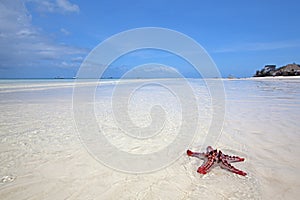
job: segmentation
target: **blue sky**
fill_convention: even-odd
[[[56,76],[67,77],[74,77],[82,61],[94,47],[104,40],[113,35],[129,29],[144,27],[161,27],[176,30],[192,38],[205,48],[215,62],[224,78],[231,74],[238,77],[248,77],[267,64],[275,64],[279,67],[289,63],[300,63],[300,34],[299,11],[300,3],[296,0],[253,0],[249,1],[235,0],[217,0],[213,1],[195,0],[182,1],[176,0],[132,0],[120,1],[112,0],[108,1],[74,0],[0,0],[0,78],[51,78]],[[196,76],[194,70],[188,63],[165,52],[149,50],[132,53],[117,60],[113,63],[107,72],[106,76],[118,76],[137,65],[156,62],[172,66],[185,76]]]

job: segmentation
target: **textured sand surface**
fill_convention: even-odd
[[[181,157],[174,163],[158,171],[145,174],[130,174],[117,171],[104,165],[93,158],[82,144],[78,136],[72,110],[72,82],[64,81],[46,81],[0,82],[0,199],[163,199],[296,199],[300,194],[299,156],[300,150],[299,144],[300,140],[300,79],[252,79],[250,80],[225,80],[226,98],[226,110],[223,131],[216,146],[227,154],[238,155],[246,158],[246,162],[233,164],[238,168],[245,171],[249,174],[245,177],[234,174],[219,168],[215,168],[206,175],[201,175],[196,172],[198,166],[202,164],[202,160],[187,157],[183,151]],[[118,148],[131,153],[151,153],[167,146],[176,136],[180,119],[180,108],[177,104],[174,95],[168,95],[166,90],[153,86],[137,91],[132,98],[128,109],[132,120],[139,126],[146,126],[152,121],[149,117],[149,107],[158,104],[162,105],[168,112],[167,121],[161,134],[152,140],[132,141],[123,135],[115,123],[111,108],[111,97],[115,81],[107,81],[97,88],[95,99],[95,115],[99,125],[110,142]],[[211,104],[209,94],[202,80],[191,80],[191,84],[197,96],[199,111],[199,123],[198,132],[193,143],[189,148],[196,151],[205,151],[201,144],[209,127],[211,116]],[[132,84],[135,80],[128,80],[123,83],[122,87]],[[173,84],[179,84],[173,79]]]

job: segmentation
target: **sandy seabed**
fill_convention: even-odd
[[[78,136],[73,114],[72,95],[74,81],[0,81],[0,199],[165,199],[297,199],[300,195],[300,161],[299,157],[300,149],[300,79],[282,79],[262,79],[224,80],[226,110],[222,133],[215,146],[227,154],[245,157],[245,162],[233,164],[249,174],[245,177],[240,176],[219,168],[213,168],[207,175],[200,175],[195,171],[202,164],[202,160],[187,157],[183,151],[176,161],[161,169],[153,172],[136,174],[122,172],[102,164],[89,153]],[[167,90],[154,85],[136,90],[129,103],[129,115],[136,125],[143,127],[151,123],[150,108],[159,103],[167,112],[167,120],[160,135],[156,135],[153,140],[144,140],[140,142],[131,142],[130,137],[124,137],[121,130],[115,122],[111,106],[111,96],[117,80],[103,81],[95,92],[94,106],[95,116],[101,130],[112,144],[123,151],[146,154],[165,148],[174,140],[182,119],[176,96],[168,94]],[[188,148],[197,151],[204,151],[202,144],[211,122],[212,109],[210,95],[203,80],[191,79],[190,83],[196,96],[199,110],[199,120],[197,132],[192,144]],[[127,80],[122,82],[122,87],[126,87],[142,80]],[[175,85],[181,85],[177,80],[164,80]],[[83,82],[81,87],[87,86]]]

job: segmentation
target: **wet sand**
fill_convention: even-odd
[[[249,80],[224,80],[226,99],[226,109],[223,130],[221,135],[215,146],[227,154],[240,156],[246,158],[245,162],[233,164],[249,174],[245,177],[237,175],[217,167],[213,169],[206,175],[200,175],[196,171],[203,161],[195,158],[188,158],[184,151],[175,162],[155,172],[136,174],[121,172],[104,165],[93,157],[83,145],[78,135],[73,113],[72,100],[73,82],[54,82],[49,81],[33,82],[1,82],[0,87],[0,124],[0,199],[164,199],[295,199],[299,196],[300,176],[298,172],[300,164],[298,156],[300,152],[299,118],[300,106],[300,79],[251,79]],[[111,97],[116,81],[107,81],[96,90],[94,110],[97,121],[102,130],[110,142],[118,148],[133,153],[149,153],[165,147],[176,137],[176,132],[179,128],[180,110],[173,95],[167,95],[165,90],[161,90],[154,86],[139,91],[133,96],[129,109],[130,116],[135,123],[140,126],[146,126],[150,123],[149,114],[149,107],[160,104],[167,109],[170,115],[161,135],[154,140],[144,140],[140,142],[130,142],[129,138],[124,138],[115,122],[111,108]],[[211,118],[211,103],[209,94],[202,80],[190,80],[196,95],[199,109],[199,121],[197,134],[189,148],[195,151],[204,151],[202,144],[209,127]],[[132,84],[131,80],[126,80],[122,87]],[[173,80],[175,85],[180,83]]]

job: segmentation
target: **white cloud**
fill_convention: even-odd
[[[59,8],[67,12],[79,12],[79,6],[75,4],[70,3],[68,0],[57,0],[56,2]]]
[[[81,62],[85,59],[84,58],[83,56],[80,56],[72,58],[72,61],[77,62]]]
[[[30,2],[35,4],[36,7],[39,12],[60,13],[79,13],[80,9],[78,5],[74,4],[67,0],[58,0],[54,1],[48,0],[26,0],[26,2]]]
[[[65,36],[66,34],[66,36],[71,34],[69,31],[63,28],[61,28],[60,30]]]
[[[22,1],[0,0],[0,47],[0,68],[3,69],[31,66],[40,66],[45,64],[47,61],[49,65],[59,63],[66,59],[72,61],[72,59],[87,53],[87,50],[80,48],[58,44],[53,41],[38,28],[32,25],[31,20],[31,16],[28,12],[23,2]]]
[[[135,76],[135,77],[152,78],[179,78],[180,76],[180,74],[177,69],[174,68],[169,66],[164,65],[157,63],[148,63],[132,69],[131,71],[135,73],[131,74]]]

